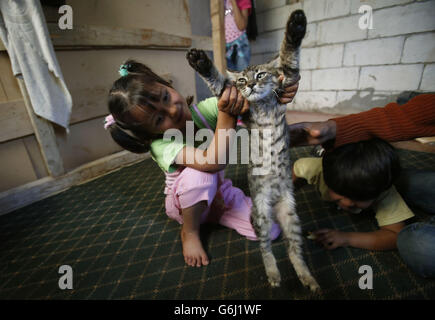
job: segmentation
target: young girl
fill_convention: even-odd
[[[206,222],[215,222],[235,230],[240,234],[251,240],[257,239],[250,221],[252,203],[250,198],[245,196],[241,190],[233,186],[230,180],[224,178],[224,165],[218,163],[223,153],[228,156],[230,143],[229,139],[223,143],[218,143],[218,129],[235,129],[237,116],[247,111],[249,107],[248,103],[234,87],[227,87],[220,98],[209,98],[195,105],[191,104],[193,97],[184,98],[167,82],[143,64],[129,60],[120,69],[121,78],[115,81],[109,93],[108,105],[111,114],[106,117],[105,129],[109,129],[114,140],[125,149],[137,153],[151,152],[152,157],[166,174],[165,201],[166,212],[168,216],[182,224],[181,237],[185,262],[190,266],[208,265],[209,261],[201,242],[199,235],[200,224]],[[162,139],[164,132],[169,129],[179,129],[185,137],[187,121],[194,121],[195,131],[206,127],[216,132],[207,149],[202,150],[186,144]],[[282,104],[290,102],[296,93],[298,84],[286,88],[281,100]],[[208,163],[198,163],[195,159],[195,152],[202,152],[204,159],[213,159]],[[272,240],[279,236],[280,230],[276,224],[271,231]]]

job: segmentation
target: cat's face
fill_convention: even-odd
[[[255,66],[249,67],[243,71],[236,73],[232,73],[232,78],[237,88],[242,94],[244,98],[251,102],[260,100],[275,94],[274,92],[278,87],[278,75],[265,65]]]

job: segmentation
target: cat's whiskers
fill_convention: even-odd
[[[275,94],[278,99],[279,99],[279,96],[275,90],[276,89],[272,89],[272,90]]]

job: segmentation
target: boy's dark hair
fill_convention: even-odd
[[[378,198],[380,194],[391,187],[395,179],[399,174],[401,169],[399,159],[394,148],[388,143],[378,138],[347,144],[326,152],[322,160],[324,180],[327,186],[333,191],[352,200],[361,201],[372,200]]]
[[[142,123],[135,123],[131,117],[128,111],[135,107],[143,107],[149,105],[151,101],[158,101],[160,95],[156,92],[155,85],[157,83],[173,88],[171,84],[156,74],[149,68],[143,64],[132,60],[127,60],[124,64],[125,68],[129,73],[115,81],[109,92],[108,101],[108,107],[110,112],[115,119],[115,123],[109,127],[110,133],[115,142],[128,151],[136,153],[144,153],[149,151],[151,143],[154,139],[162,137],[162,135],[151,134],[144,129]],[[189,97],[187,102],[190,104],[194,97]]]

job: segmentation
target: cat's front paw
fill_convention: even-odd
[[[305,35],[306,31],[307,20],[304,11],[300,10],[295,10],[297,11],[292,12],[287,24],[287,36],[289,37],[288,41],[290,41],[293,45],[297,47],[300,46],[302,40]]]
[[[203,76],[208,78],[211,74],[212,67],[213,65],[211,61],[203,50],[196,49],[192,49],[187,52],[186,57],[191,67],[194,69]]]

